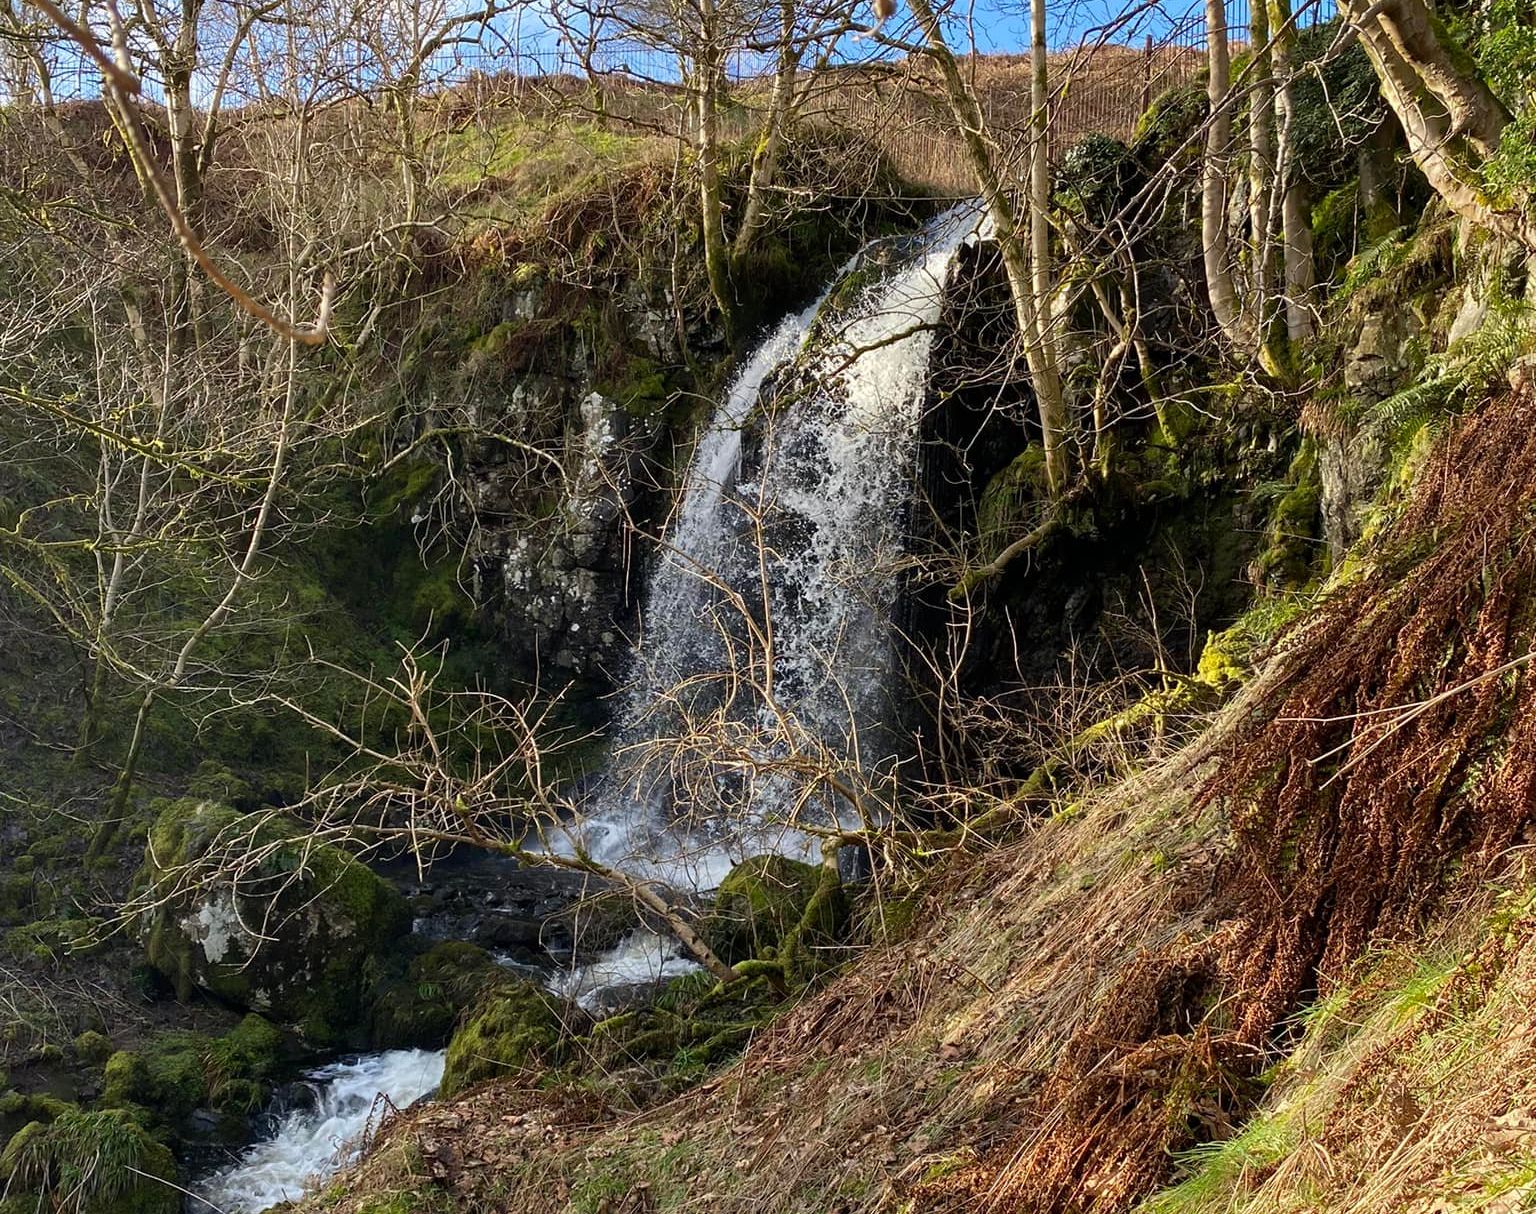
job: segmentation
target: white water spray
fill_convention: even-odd
[[[978,234],[978,210],[968,203],[935,220],[853,303],[829,323],[824,304],[846,281],[846,270],[813,305],[779,325],[745,363],[697,446],[678,512],[647,590],[630,691],[616,714],[609,771],[572,831],[594,860],[681,888],[711,890],[742,857],[767,852],[813,859],[818,845],[795,824],[806,803],[803,784],[781,773],[797,736],[867,766],[886,757],[895,710],[890,699],[895,654],[890,627],[928,365],[949,271],[959,248]],[[753,758],[680,788],[677,767],[646,754],[656,739],[678,735],[678,703],[728,729],[739,752]],[[863,269],[868,251],[850,265]]]
[[[316,1107],[287,1113],[273,1138],[251,1146],[237,1162],[205,1179],[191,1208],[204,1214],[256,1214],[282,1202],[297,1199],[312,1185],[351,1163],[358,1155],[364,1137],[385,1107],[384,1100],[401,1109],[433,1092],[441,1082],[444,1068],[444,1051],[396,1050],[328,1066],[310,1073],[309,1078],[319,1089]]]

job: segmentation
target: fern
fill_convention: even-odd
[[[1521,300],[1499,299],[1494,302],[1484,323],[1441,353],[1429,356],[1417,382],[1379,402],[1368,415],[1395,443],[1427,425],[1435,426],[1485,398],[1513,361],[1536,345],[1536,337],[1531,324],[1531,307]]]
[[[1384,274],[1406,258],[1410,248],[1409,233],[1407,227],[1399,227],[1360,251],[1350,263],[1335,298],[1341,302],[1346,301],[1365,284]]]

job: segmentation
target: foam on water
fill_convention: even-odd
[[[649,932],[637,931],[624,939],[618,946],[588,963],[575,965],[557,972],[546,984],[554,993],[573,1000],[585,1011],[596,1011],[604,993],[617,989],[655,984],[696,971],[700,967],[675,940]]]
[[[299,1198],[309,1187],[355,1160],[366,1132],[388,1102],[402,1109],[434,1091],[440,1084],[444,1068],[444,1051],[394,1050],[320,1068],[307,1076],[318,1088],[317,1107],[287,1113],[273,1137],[250,1147],[236,1163],[211,1175],[201,1185],[191,1209],[229,1214],[256,1214],[282,1202]]]

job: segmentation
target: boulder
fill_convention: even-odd
[[[146,919],[144,931],[149,963],[174,983],[180,999],[201,988],[228,1003],[293,1024],[315,1045],[332,1046],[365,1040],[369,975],[380,971],[411,927],[410,909],[399,892],[363,864],[274,820],[253,824],[236,811],[212,802],[180,801],[165,807],[148,835],[145,872],[151,887],[169,882],[174,871],[228,846],[232,854],[249,853],[252,843],[267,848],[264,859],[235,878],[215,864],[201,883],[162,902]]]
[[[460,1014],[491,987],[512,980],[507,970],[482,948],[464,942],[443,942],[412,959],[404,976],[381,987],[373,1003],[371,1041],[374,1048],[440,1048],[447,1043]]]
[[[822,869],[775,854],[749,858],[732,869],[718,889],[713,907],[702,923],[702,933],[710,948],[728,964],[735,964],[775,949],[796,932],[822,885]],[[835,935],[837,918],[843,906],[841,898],[823,899],[818,903],[827,922],[813,925],[819,934]]]
[[[475,1007],[449,1042],[440,1094],[450,1096],[482,1081],[513,1076],[540,1064],[558,1062],[569,1034],[576,1030],[573,1020],[584,1019],[577,1009],[560,1001],[533,982],[514,980],[492,990]]]

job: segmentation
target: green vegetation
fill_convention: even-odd
[[[524,982],[501,983],[473,1007],[449,1044],[442,1087],[443,1095],[452,1095],[487,1079],[525,1076],[535,1073],[539,1064],[558,1062],[569,1039],[565,1023],[574,1014],[537,985]]]
[[[178,1174],[170,1150],[152,1139],[132,1117],[123,1112],[109,1110],[97,1112],[66,1111],[48,1123],[33,1122],[13,1136],[0,1154],[0,1173],[14,1194],[36,1193],[38,1201],[48,1201],[65,1214],[174,1214],[182,1208],[182,1194],[173,1185]]]

